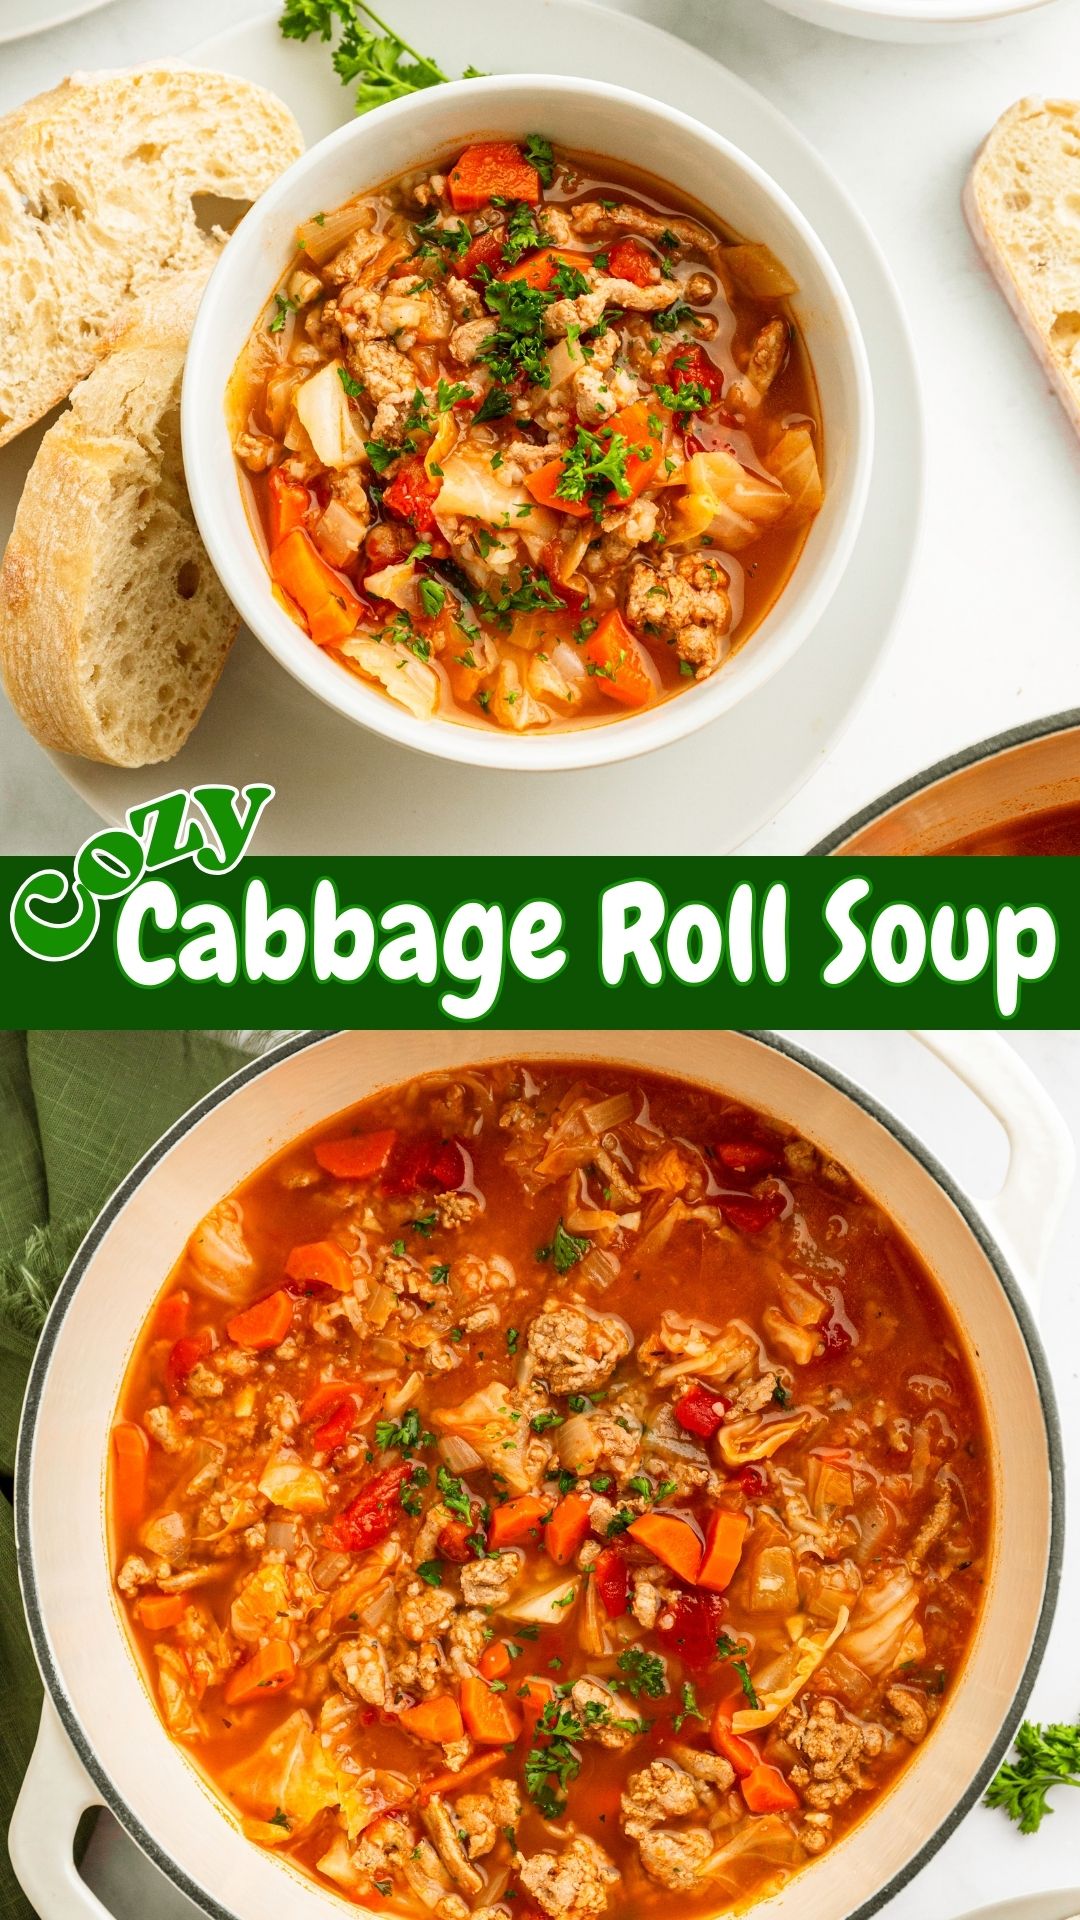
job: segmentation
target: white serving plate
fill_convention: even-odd
[[[111,3],[111,0],[0,0],[0,44],[21,39],[70,22]]]
[[[861,38],[918,43],[952,41],[1007,30],[1056,0],[771,0],[774,5],[805,21]]]
[[[248,634],[242,634],[206,716],[182,753],[166,766],[127,772],[55,755],[63,776],[103,819],[121,821],[127,809],[173,785],[270,781],[279,794],[258,833],[262,853],[598,853],[729,852],[765,822],[811,777],[850,720],[881,662],[908,586],[921,507],[923,448],[920,390],[907,328],[891,278],[864,221],[813,149],[759,94],[685,42],[584,0],[463,0],[452,10],[432,10],[429,0],[398,0],[394,18],[399,30],[455,72],[473,59],[494,70],[591,74],[663,98],[726,135],[783,185],[820,235],[851,295],[867,346],[874,386],[878,450],[859,548],[823,622],[780,676],[706,731],[633,764],[553,776],[490,772],[435,763],[358,732],[297,687]],[[335,80],[325,46],[282,41],[274,12],[199,46],[190,57],[265,84],[288,101],[311,142],[348,118],[351,97]],[[35,437],[30,433],[0,454],[0,539],[5,537]]]

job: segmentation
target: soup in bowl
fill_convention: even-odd
[[[256,1844],[366,1910],[453,1920],[581,1920],[609,1913],[715,1915],[770,1896],[839,1844],[900,1780],[960,1685],[987,1587],[993,1527],[989,1437],[967,1345],[932,1277],[902,1232],[833,1157],[742,1101],[650,1071],[587,1061],[485,1063],[380,1092],[280,1151],[203,1219],[155,1303],[126,1373],[111,1437],[110,1540],[117,1598],[161,1720]]]
[[[840,576],[862,512],[872,445],[872,404],[862,342],[844,290],[816,239],[774,183],[716,135],[657,103],[579,81],[467,81],[379,112],[379,142],[364,124],[343,129],[293,167],[242,223],[212,280],[193,338],[184,393],[185,458],[199,524],[236,605],[287,667],[332,704],[404,744],[474,763],[536,769],[591,764],[660,746],[723,711],[779,667],[814,624]],[[265,273],[266,302],[253,314],[250,287]],[[661,155],[664,177],[640,169]]]

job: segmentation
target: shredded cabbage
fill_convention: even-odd
[[[296,412],[321,463],[325,466],[340,470],[357,464],[366,457],[364,440],[341,378],[343,363],[335,358],[299,387],[294,395]]]
[[[848,1621],[848,1609],[842,1607],[833,1626],[801,1634],[791,1653],[788,1677],[781,1684],[759,1696],[759,1708],[737,1710],[732,1718],[732,1729],[739,1734],[756,1731],[772,1723],[798,1694],[821,1664],[830,1649],[844,1631]]]

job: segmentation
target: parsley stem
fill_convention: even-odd
[[[368,16],[388,38],[396,40],[403,50],[411,56],[418,66],[433,75],[437,82],[446,82],[448,77],[434,61],[422,55],[401,36],[396,30],[391,28],[365,0],[354,0],[357,9]]]

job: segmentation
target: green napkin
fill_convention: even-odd
[[[0,1819],[5,1835],[36,1733],[42,1691],[25,1627],[17,1581],[11,1489],[19,1415],[32,1354],[54,1292],[89,1225],[126,1173],[179,1115],[232,1072],[270,1036],[191,1033],[11,1032],[0,1032],[0,1700]],[[4,1851],[0,1855],[0,1920],[33,1920]]]

